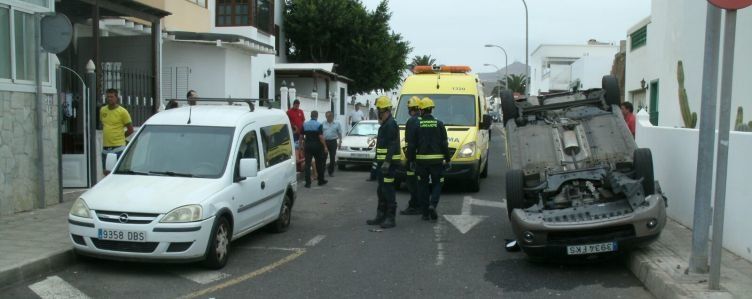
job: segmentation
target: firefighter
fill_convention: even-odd
[[[435,119],[432,114],[432,111],[435,106],[433,102],[430,98],[426,97],[420,101],[420,107],[422,114],[418,127],[412,135],[415,136],[415,142],[408,143],[408,159],[414,158],[416,167],[416,172],[418,179],[418,188],[422,194],[419,197],[422,201],[423,210],[422,219],[435,221],[438,217],[436,210],[439,200],[443,182],[444,182],[443,173],[446,168],[451,167],[450,163],[451,159],[449,150],[446,130],[442,121]]]
[[[422,201],[418,199],[419,194],[417,191],[417,179],[415,173],[415,161],[408,156],[406,168],[406,184],[410,194],[410,199],[408,203],[408,207],[400,212],[401,215],[421,215],[423,208],[419,205]],[[415,141],[415,133],[419,125],[420,117],[420,112],[419,103],[421,100],[417,96],[413,96],[408,101],[407,105],[410,116],[406,123],[405,134],[405,138],[406,144],[408,144]]]
[[[381,125],[378,131],[376,149],[376,156],[377,168],[379,172],[377,193],[378,199],[377,214],[375,218],[367,221],[367,225],[380,225],[381,228],[391,228],[396,225],[395,220],[397,207],[394,180],[395,170],[401,159],[400,155],[399,140],[399,128],[392,116],[392,105],[390,99],[383,95],[376,100],[375,105],[378,110],[378,115]]]

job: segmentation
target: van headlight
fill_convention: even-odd
[[[175,209],[166,214],[164,218],[159,222],[164,223],[179,223],[200,221],[202,218],[202,207],[199,205],[187,205]]]
[[[464,144],[460,149],[458,153],[458,157],[461,158],[466,158],[473,157],[476,151],[476,142],[471,142]]]
[[[74,203],[71,208],[70,211],[70,215],[71,215],[83,218],[91,218],[90,211],[90,210],[83,199],[82,198],[78,198]]]

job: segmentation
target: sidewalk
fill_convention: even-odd
[[[708,275],[687,274],[688,264],[691,248],[691,230],[670,219],[669,220],[658,241],[645,248],[636,251],[631,254],[629,260],[629,268],[651,293],[658,298],[750,298],[752,294],[752,263],[725,250],[722,256],[722,264],[721,291],[708,291]]]
[[[74,261],[74,256],[68,235],[67,220],[67,215],[71,206],[75,200],[84,190],[65,190],[64,195],[64,202],[60,204],[43,209],[26,212],[6,217],[0,218],[0,289],[24,280],[43,275],[51,271],[63,268]]]

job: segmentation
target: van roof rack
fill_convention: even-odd
[[[257,102],[259,106],[266,106],[270,109],[272,108],[271,99],[265,99],[243,98],[192,98],[190,99],[167,99],[168,101],[185,102],[191,101],[204,102],[212,102],[233,104],[234,103],[244,103],[248,104],[250,110],[252,113],[255,109],[254,102]]]

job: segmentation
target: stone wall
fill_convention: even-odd
[[[37,202],[39,194],[39,179],[40,175],[37,167],[38,155],[38,133],[36,127],[36,102],[34,93],[0,91],[0,217],[37,208],[41,208]],[[43,143],[45,182],[45,205],[53,205],[59,203],[58,160],[59,145],[58,140],[58,106],[53,95],[45,95],[43,115]]]

